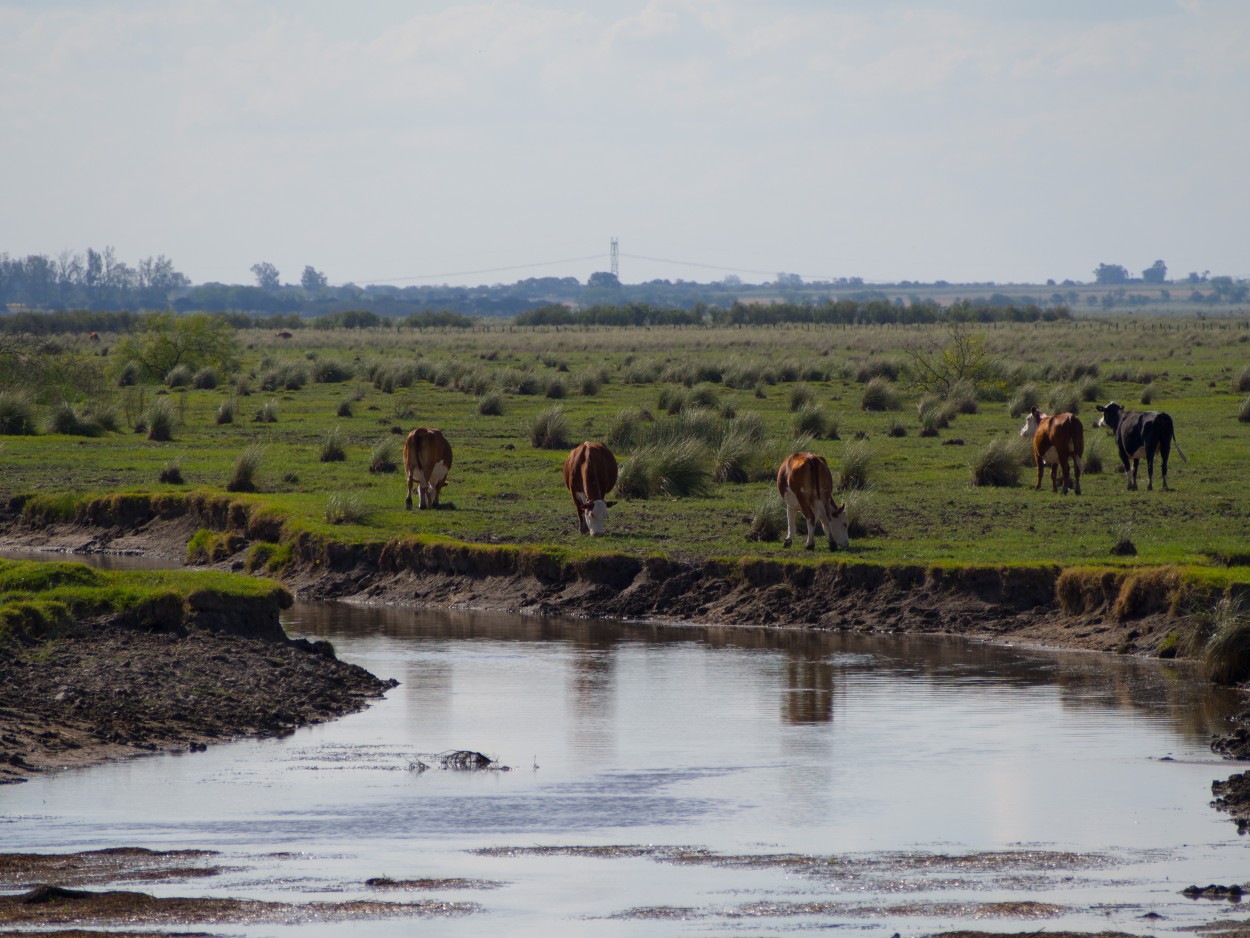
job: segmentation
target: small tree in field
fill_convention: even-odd
[[[945,399],[961,384],[971,385],[977,395],[1003,391],[1002,369],[998,361],[991,355],[983,332],[973,330],[970,324],[958,320],[947,323],[948,343],[939,351],[915,345],[905,350],[909,357],[907,371],[911,386],[929,394],[933,394]]]

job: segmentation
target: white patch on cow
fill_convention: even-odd
[[[446,477],[450,468],[440,460],[434,466],[430,474],[429,481],[429,485],[436,485]]]
[[[1141,459],[1146,458],[1146,451],[1145,447],[1141,447],[1134,452],[1130,454],[1130,458],[1137,459]]]
[[[1104,428],[1109,427],[1105,420],[1105,417],[1100,417],[1096,425],[1096,427]]]
[[[604,499],[596,499],[589,509],[583,509],[583,513],[590,536],[602,536],[605,531],[605,525],[608,515],[608,508]],[[585,501],[584,495],[581,500]]]
[[[792,542],[796,528],[796,515],[798,511],[799,504],[797,498],[788,487],[783,494],[783,499],[785,506],[787,525],[787,530],[784,544],[788,545]]]
[[[1036,434],[1037,426],[1037,422],[1031,412],[1027,417],[1025,423],[1020,432],[1020,437],[1032,436]]]

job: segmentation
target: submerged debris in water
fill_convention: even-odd
[[[1189,898],[1194,899],[1202,898],[1227,900],[1234,903],[1239,903],[1243,896],[1243,887],[1235,884],[1230,886],[1212,884],[1204,887],[1192,885],[1182,890],[1182,894]]]
[[[504,772],[511,771],[511,768],[479,752],[467,750],[455,750],[431,755],[423,753],[423,756],[442,769],[465,771],[474,771],[487,770]],[[432,767],[419,757],[408,764],[408,770],[420,773],[428,770]]]

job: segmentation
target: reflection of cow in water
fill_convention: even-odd
[[[444,435],[436,429],[422,427],[414,430],[408,435],[404,447],[403,456],[407,485],[406,509],[412,509],[412,490],[415,482],[418,489],[418,505],[420,509],[437,507],[441,490],[447,483],[447,476],[452,464],[452,450]]]

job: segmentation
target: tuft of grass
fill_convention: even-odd
[[[169,388],[186,388],[192,385],[194,378],[194,373],[190,367],[184,364],[181,364],[174,367],[165,375],[164,382],[165,386]]]
[[[32,435],[37,432],[33,405],[28,396],[22,391],[0,391],[0,435]]]
[[[366,503],[359,492],[334,492],[327,499],[324,515],[326,522],[337,525],[343,524],[372,525],[376,522],[379,513],[377,507]]]
[[[531,444],[534,448],[551,449],[559,449],[569,446],[569,432],[567,416],[562,406],[555,405],[542,411],[530,421],[527,429]]]
[[[750,542],[773,542],[781,540],[785,531],[785,510],[783,501],[775,486],[771,486],[757,502],[753,513],[751,526],[747,538]]]
[[[235,461],[225,487],[227,492],[257,492],[257,480],[263,455],[263,449],[259,446],[253,445],[244,450]]]
[[[1239,600],[1226,594],[1208,610],[1204,624],[1210,635],[1203,650],[1203,668],[1207,678],[1218,684],[1229,685],[1239,684],[1250,677],[1250,617],[1243,609]]]
[[[1025,453],[1031,458],[1029,447],[1032,442],[1021,438],[998,436],[993,439],[976,457],[972,466],[972,483],[977,486],[1010,487],[1018,484]]]
[[[843,452],[843,457],[836,481],[837,488],[842,491],[866,488],[868,486],[873,454],[865,441],[856,441],[845,444]]]
[[[102,427],[88,413],[69,401],[62,401],[51,408],[48,421],[48,433],[92,437],[102,434]]]
[[[861,404],[862,409],[869,411],[892,411],[901,409],[901,400],[898,390],[892,381],[882,376],[872,377],[866,384],[863,393]]]
[[[233,424],[236,407],[235,402],[231,397],[221,402],[216,413],[216,422],[218,425]]]
[[[792,386],[788,396],[788,409],[792,414],[815,406],[816,396],[813,390],[807,385],[802,383]]]
[[[1055,415],[1065,413],[1078,414],[1081,398],[1079,391],[1073,385],[1058,385],[1052,389],[1048,402],[1048,413]]]
[[[340,462],[346,460],[346,455],[341,430],[336,426],[327,431],[323,438],[319,458],[319,462]]]
[[[180,460],[174,459],[167,463],[160,471],[158,478],[160,483],[179,485],[184,484],[184,479],[181,471]]]
[[[907,428],[901,421],[894,419],[887,425],[886,432],[888,436],[897,438],[907,436]]]
[[[1083,474],[1101,474],[1104,469],[1103,441],[1101,437],[1094,437],[1086,446],[1083,461]]]
[[[637,449],[621,468],[616,488],[619,497],[644,499],[659,496],[679,497],[702,496],[711,492],[712,478],[708,446],[699,440],[687,438],[653,444]]]
[[[393,440],[383,439],[375,445],[371,451],[369,471],[374,474],[381,474],[394,472],[398,466],[396,457],[398,446]]]
[[[1109,551],[1115,556],[1135,556],[1138,552],[1136,546],[1131,537],[1132,526],[1131,522],[1126,522],[1118,526],[1116,540]]]
[[[353,398],[349,396],[340,401],[336,409],[336,416],[342,418],[350,418],[353,414]]]
[[[1238,410],[1238,421],[1245,423],[1250,423],[1250,395],[1241,401]]]
[[[1034,383],[1027,383],[1019,387],[1009,403],[1008,412],[1011,417],[1022,417],[1029,412],[1032,407],[1041,405],[1042,401],[1040,391]]]
[[[792,430],[795,435],[808,435],[815,439],[838,439],[838,421],[818,406],[810,405],[805,405],[795,412],[792,422]]]
[[[1142,390],[1139,399],[1141,404],[1148,405],[1153,402],[1155,394],[1155,388],[1153,384],[1147,384]],[[1096,401],[1098,398],[1094,398]]]
[[[758,442],[750,431],[740,426],[729,430],[714,445],[711,452],[712,470],[713,479],[717,482],[738,484],[750,481],[751,475],[751,466],[757,450]]]
[[[1250,392],[1250,363],[1242,368],[1234,380],[1233,385],[1233,390],[1237,393],[1241,393]]]
[[[254,422],[265,423],[272,423],[277,422],[279,408],[277,399],[270,399],[261,406],[256,412],[254,418]]]
[[[502,414],[503,410],[502,403],[503,399],[501,394],[495,391],[491,391],[481,395],[477,401],[477,411],[480,415],[489,416],[498,416]]]
[[[211,367],[204,367],[195,373],[192,380],[192,385],[195,389],[202,390],[211,390],[217,388],[220,382],[220,377],[215,369]]]
[[[176,419],[173,407],[168,398],[160,397],[154,399],[145,412],[143,420],[147,430],[147,439],[154,441],[170,441],[173,437],[173,430]]]

